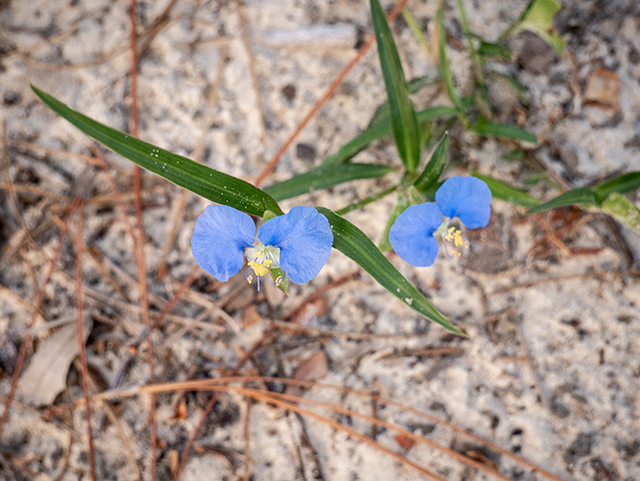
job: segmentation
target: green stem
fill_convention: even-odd
[[[424,35],[417,23],[414,17],[406,7],[402,9],[402,13],[403,17],[410,28],[413,34],[429,56],[433,55],[433,51],[429,42]],[[400,0],[395,0],[395,4],[400,4]]]
[[[483,85],[484,83],[481,60],[477,52],[474,47],[472,39],[470,33],[467,19],[465,11],[461,0],[456,0],[457,5],[459,12],[464,35],[467,39],[468,45],[472,59],[474,63],[474,71],[477,85]]]
[[[399,186],[394,186],[377,193],[365,198],[353,204],[347,206],[341,209],[336,211],[335,213],[342,216],[343,215],[366,205],[370,203],[374,202],[394,192]]]

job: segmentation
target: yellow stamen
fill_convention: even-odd
[[[461,231],[454,227],[450,227],[447,234],[445,237],[445,241],[453,241],[455,247],[460,247],[464,246],[464,248],[469,249],[469,244],[468,240],[464,239],[461,234]]]
[[[279,286],[281,283],[283,279],[283,276],[279,276],[275,281],[276,286]]]
[[[263,260],[258,256],[254,257],[258,260],[249,261],[248,264],[251,269],[253,269],[254,273],[258,276],[262,276],[266,274],[270,265],[273,262],[269,259]]]

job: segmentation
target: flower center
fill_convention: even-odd
[[[462,248],[469,250],[469,240],[463,236],[460,230],[455,227],[449,227],[450,219],[445,217],[445,219],[436,232],[441,235],[445,252],[449,258],[456,257],[460,257],[461,255]],[[447,242],[453,244],[453,249],[451,255],[447,247]]]
[[[245,249],[245,254],[248,261],[248,268],[246,274],[247,281],[251,284],[253,280],[253,275],[249,274],[251,270],[255,275],[257,280],[258,292],[260,289],[260,277],[268,273],[270,269],[279,267],[280,249],[270,245],[265,246],[258,240],[253,246]],[[282,276],[276,279],[276,285],[279,285],[282,279]]]

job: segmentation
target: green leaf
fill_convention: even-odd
[[[379,0],[371,0],[372,19],[378,48],[379,57],[389,103],[392,129],[399,154],[409,172],[414,172],[420,160],[419,135],[415,111],[409,95],[407,84],[396,47]]]
[[[601,200],[593,190],[589,188],[579,188],[568,191],[549,201],[532,208],[527,211],[528,214],[545,211],[554,208],[571,205],[589,205],[598,206]]]
[[[277,288],[281,290],[285,295],[289,296],[288,287],[288,280],[286,275],[283,270],[279,267],[270,267],[269,272]]]
[[[530,31],[538,35],[550,44],[559,57],[564,47],[564,42],[553,29],[553,18],[555,14],[561,7],[560,3],[555,0],[532,0],[524,11],[519,20],[510,33],[515,33],[522,30]]]
[[[212,169],[186,158],[159,148],[104,125],[71,109],[53,97],[35,87],[31,86],[36,95],[52,110],[75,126],[84,133],[112,150],[142,167],[166,179],[175,184],[214,202],[227,205],[252,215],[262,216],[267,209],[279,214],[283,213],[276,201],[263,191],[244,181]]]
[[[478,53],[481,55],[488,56],[500,57],[507,60],[513,60],[513,53],[509,48],[499,44],[482,41],[478,49]]]
[[[449,145],[449,140],[448,135],[446,132],[434,151],[424,170],[416,180],[414,183],[415,187],[419,191],[425,191],[438,180],[448,159]]]
[[[384,103],[377,108],[368,125],[367,129],[375,127],[386,121],[388,124],[389,118],[389,104],[387,99]],[[434,83],[433,79],[427,76],[422,76],[411,80],[407,82],[408,91],[410,95],[415,93],[425,86]]]
[[[602,203],[598,209],[611,216],[618,221],[633,230],[640,235],[640,209],[627,198],[616,192],[612,192]]]
[[[537,138],[534,134],[530,133],[525,130],[518,127],[506,124],[496,123],[480,120],[475,124],[474,128],[478,133],[484,136],[491,136],[508,139],[524,141],[532,143],[537,143]]]
[[[455,326],[444,316],[424,297],[422,293],[403,276],[362,231],[345,219],[328,209],[320,207],[316,209],[329,220],[334,236],[333,247],[354,261],[386,289],[417,312],[451,332],[461,336],[466,336],[463,332]]]
[[[513,204],[528,207],[534,207],[542,204],[539,200],[529,195],[526,190],[515,188],[507,184],[487,176],[482,175],[476,172],[472,172],[473,176],[485,182],[491,191],[493,197]]]
[[[631,172],[609,180],[597,185],[591,188],[603,199],[607,197],[613,192],[624,193],[634,190],[640,186],[640,171],[635,172]]]
[[[360,179],[381,177],[395,169],[387,166],[374,164],[354,164],[348,163],[328,166],[322,165],[315,169],[282,182],[275,184],[264,189],[274,200],[279,201],[295,197],[306,193],[331,187],[344,182]]]
[[[388,119],[373,127],[367,129],[342,147],[336,152],[324,160],[322,166],[343,163],[347,161],[365,148],[371,143],[384,137],[392,133],[391,125]],[[455,115],[457,111],[449,107],[433,107],[417,112],[417,120],[421,125],[442,116]]]
[[[445,84],[449,96],[458,111],[462,114],[465,110],[464,106],[455,88],[452,75],[446,54],[446,34],[444,26],[444,8],[443,4],[437,12],[436,21],[436,25],[438,36],[438,42],[439,64],[442,78]]]

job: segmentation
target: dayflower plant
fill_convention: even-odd
[[[260,228],[256,239],[256,226],[249,215],[231,207],[223,205],[206,206],[205,210],[197,219],[191,243],[192,253],[198,265],[219,280],[225,282],[242,268],[246,254],[249,267],[245,276],[250,284],[256,275],[259,290],[261,276],[280,268],[284,271],[275,281],[278,286],[286,276],[293,282],[304,283],[314,278],[328,260],[333,242],[333,235],[328,220],[314,208],[301,206],[293,207],[287,214],[270,218]]]
[[[389,232],[389,241],[398,256],[410,264],[419,267],[426,267],[433,264],[438,254],[438,242],[435,235],[439,234],[442,238],[446,254],[450,257],[460,256],[459,248],[469,248],[469,242],[458,229],[449,226],[450,221],[456,216],[466,228],[472,229],[487,226],[490,216],[491,192],[485,182],[474,177],[455,176],[445,181],[435,193],[435,203],[424,203],[408,207],[396,220]],[[452,242],[454,249],[450,255],[447,248],[447,242]]]

